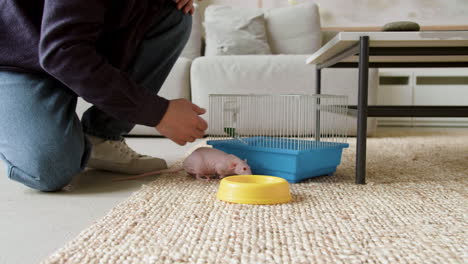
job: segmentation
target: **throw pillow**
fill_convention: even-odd
[[[271,50],[267,40],[265,24],[263,11],[259,9],[253,9],[216,5],[211,5],[206,9],[205,14],[206,47],[205,56],[228,55],[263,54],[271,54]]]
[[[320,17],[318,8],[315,3],[310,2],[308,3],[300,4],[289,7],[269,9],[265,13],[266,27],[269,41],[273,54],[311,54],[318,50],[322,44],[322,35],[320,23]]]

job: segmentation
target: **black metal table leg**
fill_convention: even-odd
[[[317,98],[316,107],[317,107],[316,112],[316,116],[315,139],[316,141],[320,141],[321,136],[320,133],[320,109],[319,111],[320,103],[320,98]],[[317,67],[316,72],[316,93],[317,95],[321,94],[321,69]]]
[[[321,94],[321,69],[317,67],[316,72],[316,94]]]
[[[359,64],[359,77],[358,100],[357,129],[356,172],[356,184],[365,184],[366,170],[366,152],[367,130],[368,102],[368,85],[369,63],[369,36],[362,36],[360,39]]]

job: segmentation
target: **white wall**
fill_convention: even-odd
[[[303,2],[312,1],[318,3],[320,7],[322,26],[327,27],[377,26],[381,26],[389,22],[401,20],[409,20],[414,21],[424,26],[439,25],[468,25],[468,0],[295,0],[298,2]],[[228,4],[237,6],[256,7],[261,1],[265,8],[279,7],[289,5],[288,0],[204,0],[201,4],[205,6],[212,3],[217,4]]]

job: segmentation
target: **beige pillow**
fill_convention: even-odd
[[[322,44],[322,36],[319,11],[317,5],[312,2],[300,4],[289,7],[271,9],[266,11],[265,14],[266,27],[270,46],[273,54],[311,54],[318,50]]]
[[[206,47],[205,56],[230,55],[263,54],[271,54],[271,50],[267,40],[264,17],[263,11],[259,9],[241,8],[218,5],[211,5],[206,9],[205,14]]]

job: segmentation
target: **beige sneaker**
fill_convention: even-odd
[[[87,166],[91,168],[127,174],[140,174],[152,171],[166,169],[167,167],[165,160],[145,155],[139,154],[133,150],[126,144],[125,139],[115,141],[113,140],[107,140],[88,135],[87,136],[92,145],[92,152]]]

